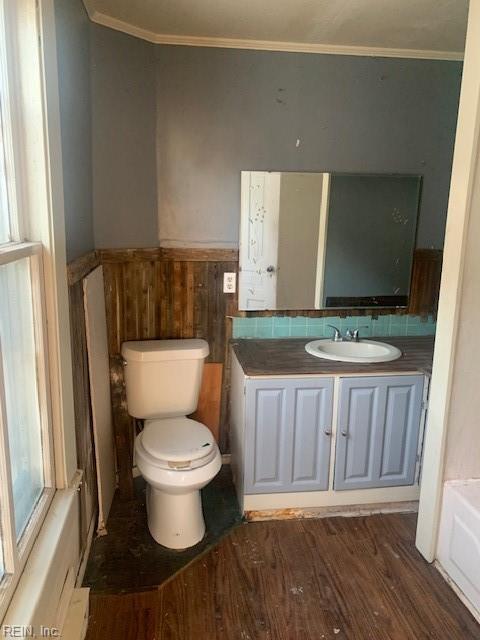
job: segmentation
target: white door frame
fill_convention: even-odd
[[[466,47],[449,199],[436,338],[426,434],[416,541],[416,547],[429,562],[435,560],[444,478],[444,459],[449,420],[450,401],[464,266],[464,258],[476,164],[480,150],[479,132],[480,128],[480,0],[470,0]]]

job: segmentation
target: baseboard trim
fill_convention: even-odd
[[[69,605],[65,622],[60,637],[66,640],[84,640],[87,631],[89,611],[89,588],[76,588],[73,592]]]
[[[295,508],[245,511],[245,518],[251,522],[274,520],[311,519],[333,517],[358,517],[379,514],[404,513],[414,513],[418,511],[418,501],[407,501],[403,502],[373,504],[344,506],[346,505],[305,508]]]
[[[79,568],[77,574],[75,585],[76,588],[80,588],[83,582],[84,577],[93,541],[94,534],[95,530],[95,525],[98,516],[96,512],[95,512],[90,522],[87,537],[86,545],[80,561]]]

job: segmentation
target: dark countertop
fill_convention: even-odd
[[[384,337],[371,339],[391,344],[397,347],[402,351],[403,355],[395,361],[371,364],[362,364],[333,361],[315,357],[305,352],[305,345],[316,338],[250,339],[238,339],[232,340],[232,347],[245,374],[249,376],[301,375],[307,374],[341,375],[403,373],[422,373],[431,374],[432,368],[434,336],[420,336],[418,337]]]

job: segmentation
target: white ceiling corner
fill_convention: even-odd
[[[83,0],[89,16],[93,22],[157,44],[164,44],[299,52],[454,60],[462,60],[463,54],[469,0],[366,0],[259,0],[165,0]]]

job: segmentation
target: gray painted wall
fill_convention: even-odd
[[[55,0],[55,12],[59,81],[62,149],[62,156],[64,183],[65,215],[67,260],[72,260],[94,248],[92,204],[92,169],[91,124],[90,53],[90,25],[82,0]]]
[[[140,247],[161,244],[169,246],[237,246],[240,209],[240,170],[261,170],[413,173],[425,176],[418,246],[442,247],[462,64],[453,62],[282,53],[174,46],[157,46],[94,24],[92,28],[92,80],[94,229],[96,247]]]
[[[424,178],[418,247],[442,247],[461,74],[461,63],[451,62],[266,52],[169,46],[157,46],[157,153],[159,208],[159,236],[162,244],[230,246],[238,243],[241,170],[324,171],[422,174]],[[150,230],[153,221],[146,216],[137,219],[136,224]]]
[[[156,106],[154,44],[93,24],[91,32],[92,82],[94,231],[96,247],[137,247],[154,246],[158,244],[155,132],[156,126]]]

